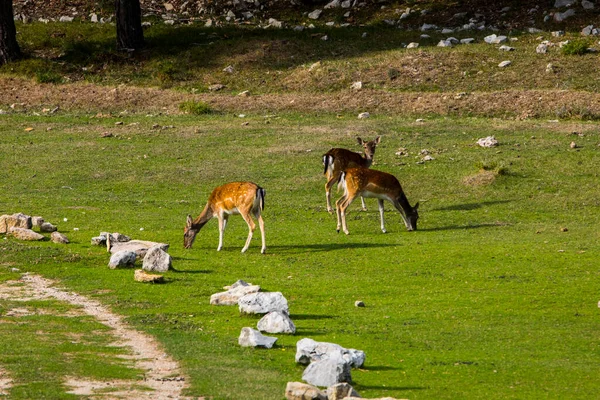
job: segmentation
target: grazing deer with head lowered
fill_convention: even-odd
[[[398,180],[393,175],[380,171],[363,168],[350,168],[342,173],[339,183],[344,191],[343,196],[336,202],[337,218],[337,230],[339,234],[340,226],[345,234],[349,234],[346,223],[346,209],[358,196],[378,198],[378,200],[381,223],[381,230],[386,233],[384,222],[384,200],[390,201],[400,213],[404,221],[408,231],[417,230],[418,210],[419,205],[417,202],[414,207],[411,207]]]
[[[223,246],[223,235],[228,219],[231,214],[240,214],[248,225],[249,231],[247,239],[242,251],[242,254],[248,249],[256,226],[251,216],[252,215],[257,218],[261,232],[262,244],[261,254],[266,252],[264,226],[264,222],[261,213],[264,207],[265,190],[251,182],[232,182],[215,188],[212,192],[204,209],[199,216],[195,219],[188,215],[184,232],[184,247],[187,249],[191,248],[196,236],[202,227],[212,218],[217,217],[219,224],[219,243],[217,251],[221,250]]]
[[[377,145],[380,143],[380,135],[373,140],[368,142],[363,141],[360,137],[356,137],[358,142],[364,149],[364,157],[360,154],[346,149],[338,148],[333,148],[323,155],[324,173],[328,179],[325,185],[326,192],[327,211],[331,213],[334,211],[331,206],[330,191],[334,184],[339,181],[341,173],[348,168],[359,167],[369,168],[371,166]],[[361,196],[362,209],[366,211],[366,206],[363,198]]]

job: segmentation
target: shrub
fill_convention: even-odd
[[[214,112],[209,105],[203,102],[190,101],[186,101],[179,104],[179,109],[185,113],[197,115],[210,114]]]
[[[590,45],[589,41],[584,39],[578,39],[570,42],[563,46],[561,49],[563,55],[582,55],[588,52],[588,49]]]
[[[56,84],[58,83],[62,83],[63,79],[62,76],[52,71],[37,71],[35,74],[37,82],[40,83],[52,83]]]

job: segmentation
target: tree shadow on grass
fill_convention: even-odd
[[[482,228],[497,227],[502,227],[510,225],[506,223],[484,223],[480,224],[458,225],[453,225],[442,227],[431,228],[419,229],[419,231],[426,232],[448,231],[449,230],[466,230]]]
[[[338,250],[355,249],[381,248],[386,247],[394,247],[398,245],[394,243],[372,243],[350,242],[345,243],[328,243],[310,244],[269,246],[268,249],[277,249],[281,252],[303,252],[307,251],[316,252],[325,252]]]
[[[315,320],[328,319],[332,319],[336,317],[329,315],[306,314],[293,314],[289,316],[294,320]]]
[[[390,390],[399,391],[423,390],[429,389],[429,387],[417,386],[384,386],[366,385],[362,385],[358,384],[353,387],[359,391],[367,389],[370,390],[370,389],[382,391],[392,391]]]

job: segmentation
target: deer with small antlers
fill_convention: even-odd
[[[221,250],[223,246],[223,234],[230,215],[235,214],[240,214],[247,224],[249,228],[248,236],[245,244],[241,252],[244,253],[248,249],[256,226],[252,218],[252,214],[257,219],[261,233],[262,245],[261,253],[265,254],[266,250],[264,227],[264,222],[261,213],[264,208],[265,190],[252,182],[232,182],[215,188],[212,192],[205,207],[199,216],[195,220],[188,214],[184,234],[184,246],[187,250],[191,248],[196,236],[202,227],[212,218],[217,217],[219,225],[219,243],[217,251]]]
[[[331,213],[333,212],[331,204],[331,196],[330,192],[333,185],[339,181],[341,173],[348,168],[357,167],[369,168],[372,164],[377,145],[380,143],[381,137],[377,136],[374,140],[366,142],[357,136],[357,142],[364,148],[364,156],[358,153],[346,149],[338,148],[333,148],[323,155],[324,173],[327,179],[325,186],[326,191],[327,211]],[[363,197],[361,197],[362,209],[366,211],[366,206]]]
[[[390,201],[400,213],[408,231],[417,230],[418,211],[419,203],[417,202],[413,208],[408,201],[399,182],[393,175],[380,171],[363,168],[351,168],[341,173],[339,185],[343,188],[344,192],[343,196],[336,202],[337,220],[337,228],[338,234],[341,227],[345,234],[349,234],[346,223],[346,209],[359,195],[368,198],[377,198],[378,202],[381,221],[381,229],[383,233],[386,233],[384,222],[384,200]]]

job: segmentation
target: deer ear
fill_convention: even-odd
[[[191,216],[192,215],[187,215],[186,226],[187,227],[191,227],[193,222],[193,220]]]
[[[414,205],[413,210],[417,211],[419,207],[419,202],[418,202]]]
[[[377,136],[374,141],[376,144],[379,144],[381,139],[381,136]]]
[[[364,142],[360,137],[357,137],[357,140],[358,144],[362,146]]]

